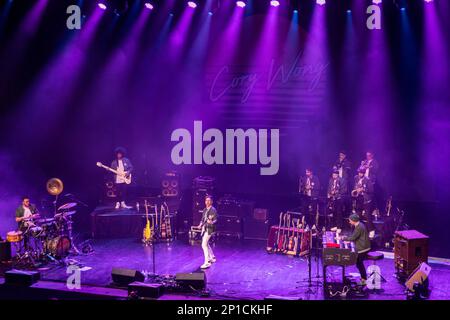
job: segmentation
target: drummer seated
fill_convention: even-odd
[[[15,219],[18,224],[19,230],[23,230],[26,226],[26,220],[27,220],[40,217],[37,209],[36,206],[30,203],[30,199],[28,196],[24,196],[23,198],[22,196],[22,202],[20,206],[16,209],[16,219]]]

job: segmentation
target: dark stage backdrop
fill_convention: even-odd
[[[104,172],[95,166],[96,161],[110,163],[115,146],[125,146],[136,168],[136,184],[158,187],[162,173],[175,169],[182,175],[184,188],[188,189],[194,176],[215,175],[221,193],[238,193],[257,196],[294,195],[298,188],[298,177],[310,165],[325,185],[339,150],[346,149],[355,168],[363,158],[366,150],[373,150],[380,163],[380,182],[385,195],[392,195],[400,203],[420,203],[424,211],[414,213],[414,227],[431,233],[441,240],[448,241],[450,180],[449,163],[450,114],[449,109],[449,37],[448,2],[435,1],[435,16],[430,17],[429,8],[414,6],[405,14],[386,4],[382,30],[368,31],[365,25],[365,7],[356,3],[351,15],[337,5],[318,6],[310,5],[298,14],[284,8],[239,12],[232,3],[210,11],[203,5],[194,10],[179,6],[170,12],[171,0],[156,12],[144,11],[141,1],[131,1],[127,12],[120,15],[86,4],[82,7],[84,16],[82,30],[67,30],[65,9],[70,1],[30,1],[0,2],[1,77],[0,84],[1,121],[0,134],[0,235],[14,227],[11,216],[21,193],[42,198],[46,179],[59,176],[64,182],[67,190],[94,206],[99,196]],[[172,165],[170,154],[175,143],[169,140],[174,129],[185,128],[193,134],[194,120],[203,121],[203,129],[263,128],[280,130],[280,162],[278,175],[260,176],[260,165]]]

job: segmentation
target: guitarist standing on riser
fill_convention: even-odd
[[[125,153],[126,153],[124,148],[119,147],[115,149],[116,159],[112,161],[111,166],[112,169],[116,170],[121,173],[125,173],[126,177],[130,175],[133,169],[133,167],[129,159],[125,157]],[[125,179],[120,175],[115,175],[115,180],[114,180],[117,192],[117,201],[114,209],[126,208],[124,209],[131,209],[131,207],[127,206],[125,202],[126,197],[127,193],[127,189],[128,185],[125,183]]]

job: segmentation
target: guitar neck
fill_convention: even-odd
[[[101,167],[113,173],[118,174],[118,171],[111,168],[107,166],[103,165],[101,165]]]

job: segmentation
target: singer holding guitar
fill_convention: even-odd
[[[217,217],[217,210],[212,206],[213,202],[212,196],[207,195],[205,198],[205,207],[203,211],[201,221],[198,227],[201,231],[202,241],[202,247],[204,255],[204,262],[200,269],[206,269],[210,267],[212,263],[216,262],[216,258],[210,245],[209,242],[216,229]]]
[[[111,168],[119,173],[115,175],[115,184],[117,192],[117,196],[115,209],[125,208],[123,209],[130,209],[131,207],[127,206],[125,202],[126,198],[128,184],[127,179],[131,178],[131,172],[133,171],[133,167],[130,160],[125,157],[125,149],[121,147],[115,148],[115,153],[116,159],[113,160],[111,164]]]

